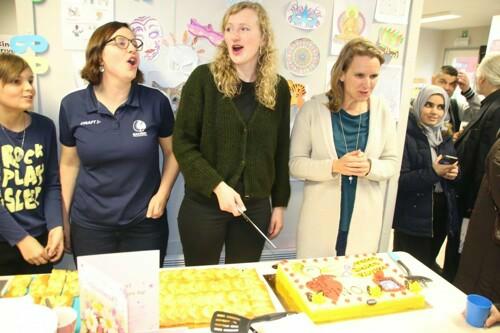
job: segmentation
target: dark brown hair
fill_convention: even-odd
[[[456,77],[458,76],[458,72],[456,68],[452,66],[448,65],[445,65],[440,68],[440,73],[441,73]]]
[[[371,58],[377,58],[382,66],[384,62],[384,58],[382,50],[370,41],[364,38],[355,38],[348,42],[342,49],[337,60],[333,66],[331,72],[331,87],[327,94],[329,101],[327,107],[333,112],[337,112],[342,104],[344,97],[344,84],[340,79],[343,73],[345,73],[349,68],[355,56],[367,56]]]
[[[115,32],[121,28],[126,28],[132,31],[129,25],[126,23],[115,21],[111,21],[97,28],[93,33],[87,45],[86,52],[86,62],[84,67],[81,72],[81,77],[94,85],[100,84],[102,80],[102,74],[99,69],[102,59],[102,53],[107,42]],[[135,77],[132,82],[135,83],[140,83],[144,82],[143,73],[138,69]]]
[[[19,76],[26,68],[30,68],[29,64],[21,57],[14,54],[6,53],[2,53],[0,56],[0,80],[3,84],[10,83],[14,82]]]

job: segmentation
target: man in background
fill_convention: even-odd
[[[432,84],[442,87],[447,92],[451,99],[450,102],[450,108],[448,111],[449,119],[446,119],[451,123],[451,128],[454,134],[454,140],[456,138],[461,126],[461,122],[470,122],[478,117],[480,108],[480,98],[471,87],[469,79],[465,72],[458,72],[456,68],[452,66],[446,65],[441,67],[439,72],[432,76]],[[460,88],[462,96],[467,100],[463,101],[451,98],[457,86]]]

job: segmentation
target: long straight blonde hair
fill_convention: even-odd
[[[226,12],[222,21],[222,29],[224,32],[228,21],[229,17],[245,9],[251,9],[257,14],[259,27],[263,41],[259,51],[256,73],[257,74],[255,91],[258,102],[270,109],[274,109],[276,102],[276,86],[278,82],[276,51],[274,44],[274,38],[269,18],[264,8],[258,3],[244,1],[232,5]],[[224,40],[218,47],[217,53],[214,61],[210,64],[210,68],[218,89],[224,95],[231,98],[236,96],[240,91],[241,82],[229,54],[227,45]]]
[[[327,106],[331,112],[338,112],[344,100],[344,84],[340,79],[343,74],[348,70],[355,56],[367,56],[371,58],[377,58],[382,66],[384,59],[382,50],[369,40],[362,38],[355,38],[348,42],[341,51],[337,60],[333,66],[331,72],[331,88],[326,94],[329,99]]]

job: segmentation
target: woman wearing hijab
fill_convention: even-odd
[[[458,236],[460,225],[453,181],[457,178],[459,170],[457,161],[450,160],[449,156],[456,156],[451,136],[442,134],[443,123],[449,104],[449,98],[446,92],[440,87],[431,85],[422,89],[415,101],[409,117],[400,176],[393,226],[394,230],[394,251],[407,251],[429,267],[436,269],[435,260],[444,240],[448,234],[445,263],[443,273],[444,277],[451,280],[456,270],[458,259]]]

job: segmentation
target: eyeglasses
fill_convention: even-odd
[[[105,44],[112,42],[118,47],[122,49],[126,49],[130,46],[128,45],[131,44],[135,47],[137,51],[141,50],[143,45],[143,41],[137,38],[129,39],[124,36],[118,35],[106,41]]]

